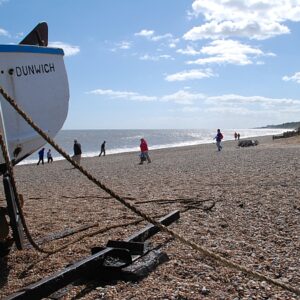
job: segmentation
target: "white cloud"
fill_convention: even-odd
[[[15,35],[16,38],[20,38],[24,37],[24,32],[20,32]]]
[[[174,59],[171,55],[165,54],[159,56],[160,59],[173,60]]]
[[[176,48],[178,43],[180,42],[180,39],[176,38],[173,38],[173,37],[166,42],[170,43],[168,44],[169,48]]]
[[[48,47],[61,48],[64,50],[65,56],[72,56],[76,55],[80,52],[80,48],[79,46],[75,46],[61,42],[50,42]]]
[[[191,101],[191,110],[185,109],[185,112],[190,112],[197,111],[197,108],[208,113],[228,118],[241,116],[257,119],[264,118],[267,116],[274,118],[275,116],[281,119],[284,114],[288,119],[291,115],[296,117],[300,110],[300,100],[284,98],[271,98],[259,96],[246,96],[231,94],[227,95],[215,96],[203,96],[201,103],[201,108],[197,105],[196,101]],[[194,100],[200,100],[199,98]]]
[[[130,49],[132,47],[132,43],[128,41],[123,41],[117,44],[117,45],[119,49],[126,50]]]
[[[250,22],[242,21],[238,22],[226,21],[219,23],[212,21],[201,26],[193,28],[185,34],[183,38],[187,40],[195,41],[201,39],[216,39],[232,37],[248,38],[253,39],[261,40],[269,38],[277,35],[286,34],[290,32],[287,26],[276,23],[267,24],[265,23]]]
[[[152,55],[146,54],[144,55],[139,57],[140,60],[151,61],[158,61],[163,59],[166,60],[174,60],[174,58],[172,56],[168,55]]]
[[[221,102],[225,103],[238,104],[263,104],[284,105],[300,105],[300,100],[298,100],[287,98],[271,98],[260,96],[244,96],[233,94],[228,94],[220,96],[215,96],[207,97],[207,100],[212,101],[217,103]]]
[[[140,36],[149,38],[150,37],[154,35],[154,31],[152,30],[148,30],[144,29],[139,32],[134,34],[136,36]]]
[[[274,53],[265,53],[261,50],[252,46],[245,44],[232,40],[216,40],[211,42],[208,46],[203,47],[200,51],[201,54],[210,56],[204,58],[200,58],[196,60],[186,62],[189,64],[196,64],[200,65],[211,64],[225,64],[246,65],[253,64],[254,60],[259,57],[264,56],[274,56]]]
[[[248,108],[238,107],[233,107],[219,106],[215,106],[213,107],[209,107],[204,110],[207,112],[211,112],[224,115],[239,115],[237,116],[256,115],[258,111],[254,110],[249,110]]]
[[[184,35],[184,39],[190,40],[209,39],[215,39],[233,37],[245,37],[260,40],[291,32],[288,27],[283,24],[288,21],[296,22],[300,22],[300,0],[212,0],[194,0],[192,7],[192,13],[196,18],[200,15],[204,16],[205,23],[199,26],[193,28]]]
[[[178,38],[173,38],[173,37],[168,41],[169,43],[168,47],[169,46],[171,48],[176,48],[178,43],[180,42],[180,39]]]
[[[10,34],[8,33],[9,32],[4,29],[0,28],[0,36],[10,36]],[[1,6],[1,2],[0,4]]]
[[[179,104],[190,105],[194,104],[195,101],[197,101],[205,99],[205,97],[203,94],[197,93],[190,93],[189,91],[185,90],[179,90],[178,92],[168,95],[163,96],[159,99],[162,101],[167,102],[174,102]]]
[[[153,41],[159,41],[163,39],[171,39],[173,37],[172,34],[168,33],[163,35],[154,36],[150,39]]]
[[[293,81],[299,83],[300,83],[300,72],[295,73],[294,75],[290,76],[284,76],[282,79],[285,81]]]
[[[169,40],[172,45],[176,45],[177,42],[178,44],[179,39],[175,39],[171,33],[167,33],[162,35],[154,35],[155,31],[154,30],[150,30],[144,29],[139,32],[134,34],[135,36],[139,36],[144,37],[152,41],[157,42],[163,40]]]
[[[278,98],[271,98],[259,96],[245,96],[233,94],[228,94],[217,96],[209,96],[199,93],[195,93],[185,90],[179,90],[178,92],[161,97],[159,101],[164,101],[173,102],[182,105],[189,105],[190,109],[185,108],[185,112],[193,112],[199,110],[203,110],[207,112],[216,113],[223,115],[233,115],[237,116],[241,115],[246,116],[246,115],[251,116],[259,114],[257,113],[264,114],[272,112],[291,114],[296,114],[300,109],[300,99]],[[201,109],[199,106],[201,103]]]
[[[161,101],[171,101],[182,104],[195,104],[195,102],[201,101],[201,103],[204,103],[209,107],[214,110],[221,108],[223,109],[228,108],[234,108],[233,110],[243,109],[253,107],[260,107],[260,109],[268,109],[274,107],[285,109],[288,107],[293,109],[297,106],[300,110],[300,99],[280,98],[272,98],[260,96],[245,96],[234,94],[228,94],[217,96],[209,96],[202,94],[198,93],[194,93],[185,90],[181,90],[173,94],[161,97]]]
[[[148,96],[142,95],[136,92],[120,91],[114,91],[110,89],[98,89],[87,92],[87,94],[99,95],[100,96],[105,96],[112,99],[122,99],[136,101],[153,101],[172,102],[180,104],[190,105],[199,100],[202,100],[206,97],[202,94],[192,93],[188,91],[184,90],[180,90],[172,94],[166,95],[160,97],[154,96]]]
[[[165,80],[170,82],[177,81],[183,81],[197,79],[209,78],[210,77],[216,76],[212,71],[211,69],[191,69],[193,70],[189,70],[176,73],[168,75],[165,78]]]
[[[151,56],[148,54],[146,54],[139,57],[140,60],[152,61],[156,61],[160,60],[158,58],[158,56]]]
[[[109,89],[97,89],[87,92],[87,94],[103,97],[106,99],[115,99],[142,102],[168,102],[177,104],[182,106],[181,111],[188,113],[192,113],[200,110],[209,113],[227,118],[243,116],[259,119],[259,116],[275,116],[282,117],[282,115],[286,115],[287,117],[294,116],[296,117],[300,110],[300,99],[280,98],[272,98],[260,96],[246,96],[235,94],[228,94],[216,96],[210,96],[200,93],[191,92],[189,89],[180,90],[171,94],[160,96],[149,96],[140,94],[136,92],[124,91],[116,91]]]
[[[191,46],[188,45],[185,49],[178,49],[176,52],[181,54],[195,56],[193,55],[198,55],[202,52],[196,50]]]
[[[86,93],[91,94],[102,96],[106,96],[112,99],[123,99],[135,101],[154,101],[158,99],[155,97],[142,95],[138,93],[134,92],[120,91],[115,91],[108,89],[109,90],[97,89]]]

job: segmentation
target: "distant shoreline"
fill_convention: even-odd
[[[262,127],[258,127],[254,129],[284,129],[288,130],[286,129],[294,130],[298,129],[300,126],[300,122],[288,122],[290,123],[285,123],[277,125],[269,125]]]

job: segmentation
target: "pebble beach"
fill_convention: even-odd
[[[82,158],[81,165],[109,188],[145,213],[156,219],[175,210],[181,210],[180,219],[169,227],[188,239],[231,261],[296,288],[300,288],[300,137],[274,140],[269,136],[254,138],[259,141],[258,146],[242,148],[237,146],[237,141],[224,142],[222,151],[218,152],[215,143],[177,148],[154,150],[149,151],[152,162],[139,165],[139,157],[137,152],[116,154],[103,157]],[[97,246],[104,246],[109,239],[122,240],[148,224],[99,188],[66,161],[62,160],[42,165],[21,165],[14,168],[18,191],[24,198],[24,212],[28,227],[34,240],[41,241],[41,247],[52,250],[65,246],[63,250],[51,255],[40,253],[29,247],[21,251],[12,248],[8,256],[0,259],[0,298],[2,299],[30,284],[47,277],[68,265],[90,255],[90,248]],[[300,299],[300,297],[291,292],[263,281],[259,281],[243,273],[221,265],[212,259],[169,237],[166,233],[159,233],[149,241],[154,246],[164,244],[161,248],[170,259],[159,266],[139,283],[125,282],[104,283],[96,281],[70,286],[60,299],[130,299],[134,300],[157,299],[235,299],[284,299]],[[45,237],[70,229],[87,228],[64,238],[46,241]],[[1,186],[0,206],[5,206],[4,193]]]

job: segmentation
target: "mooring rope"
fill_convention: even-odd
[[[26,237],[27,237],[31,245],[38,251],[43,253],[52,254],[52,251],[49,251],[42,248],[38,245],[36,244],[31,235],[26,222],[20,203],[20,196],[17,190],[17,188],[13,170],[12,164],[9,158],[8,151],[2,135],[0,131],[0,145],[3,155],[7,167],[7,171],[10,176],[11,184],[16,198],[15,200],[19,213]]]
[[[156,226],[161,230],[167,233],[177,239],[184,244],[189,246],[193,249],[218,262],[222,265],[242,272],[247,275],[257,279],[260,281],[265,281],[273,285],[280,287],[285,290],[295,293],[296,295],[300,295],[300,290],[282,282],[268,277],[255,271],[253,271],[239,264],[234,263],[211,251],[187,239],[181,235],[161,224],[140,210],[120,196],[97,179],[81,166],[76,163],[61,147],[41,129],[30,118],[18,105],[13,98],[12,98],[6,93],[2,87],[0,87],[0,93],[9,104],[22,116],[25,121],[59,153],[77,169],[91,181],[118,201],[139,216]]]

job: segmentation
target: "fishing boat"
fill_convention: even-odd
[[[3,89],[17,104],[37,126],[53,138],[63,126],[68,113],[69,91],[68,80],[64,60],[64,51],[58,48],[48,47],[48,26],[46,22],[39,23],[18,45],[0,45],[0,85]],[[18,113],[0,93],[0,130],[8,151],[9,159],[14,166],[47,143]],[[23,224],[21,218],[21,202],[20,197],[13,188],[11,174],[6,172],[7,168],[2,151],[0,151],[0,174],[3,174],[3,183],[7,207],[0,207],[0,256],[4,256],[9,252],[12,242],[15,242],[18,249],[24,249],[24,239]],[[9,226],[11,227],[12,237],[9,236]],[[7,216],[10,218],[8,223]]]
[[[59,48],[48,47],[48,28],[47,23],[43,22],[38,24],[18,45],[0,45],[0,85],[30,117],[33,121],[51,137],[53,138],[63,126],[68,113],[69,91],[68,80],[64,60],[64,51]],[[0,129],[4,137],[9,152],[11,163],[16,164],[46,144],[46,141],[26,123],[23,119],[10,105],[0,94]],[[0,153],[0,172],[4,173],[5,165],[2,153]]]

